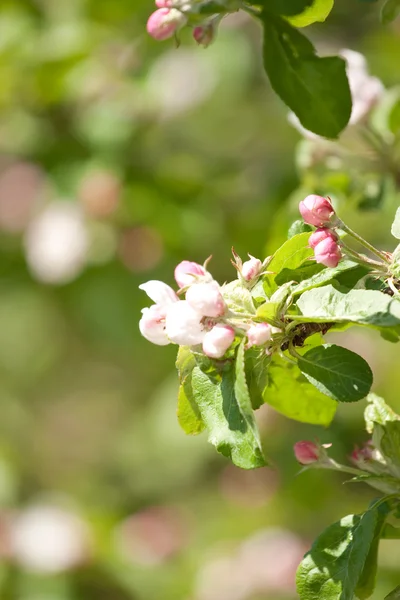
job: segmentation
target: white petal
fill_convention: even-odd
[[[179,301],[168,306],[166,320],[166,334],[171,341],[180,345],[185,345],[190,346],[200,344],[203,340],[205,333],[201,321],[203,316],[196,311],[185,301]]]
[[[139,289],[143,290],[156,304],[163,305],[178,301],[178,297],[172,288],[163,282],[156,280],[151,280],[141,285],[140,284]]]
[[[161,311],[159,306],[155,305],[142,310],[142,318],[140,319],[139,326],[140,331],[143,337],[154,344],[162,346],[167,345],[170,343],[165,331],[165,312]]]

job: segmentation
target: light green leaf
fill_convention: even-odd
[[[383,399],[374,393],[370,393],[367,398],[368,403],[364,413],[367,432],[372,434],[375,423],[382,425],[392,421],[396,421],[400,419],[400,417],[387,405]]]
[[[234,312],[254,315],[256,313],[252,296],[250,292],[238,279],[223,286],[223,294],[229,308]]]
[[[268,266],[268,270],[272,272],[264,277],[264,288],[267,295],[269,296],[278,289],[279,286],[291,280],[285,278],[285,273],[293,271],[299,267],[313,255],[312,249],[308,247],[308,240],[311,234],[307,232],[298,234],[286,241],[275,253]],[[275,280],[279,276],[279,283]]]
[[[181,383],[179,388],[178,397],[177,415],[179,424],[186,434],[191,435],[196,435],[204,431],[205,425],[201,417],[199,409],[194,398],[192,386],[192,373],[197,363],[193,354],[189,347],[179,347],[176,365],[178,370],[179,378]]]
[[[373,474],[365,473],[367,474],[360,475],[353,478],[348,482],[353,483],[363,483],[367,484],[373,488],[378,490],[386,494],[395,494],[400,492],[400,481],[394,477],[389,475],[381,475]]]
[[[306,129],[327,138],[336,138],[348,123],[351,113],[352,101],[346,73],[346,62],[338,57],[318,57],[311,42],[284,19],[264,12],[261,17],[264,27],[264,41],[263,54],[265,70],[275,91],[295,114]]]
[[[394,237],[398,239],[400,239],[400,207],[399,207],[396,212],[395,218],[391,228],[391,232]]]
[[[275,14],[288,16],[293,15],[298,15],[302,14],[305,10],[313,4],[313,0],[253,0],[251,4],[263,7],[268,11],[270,11]]]
[[[385,25],[390,23],[396,19],[400,14],[400,0],[387,0],[382,7],[381,14],[381,22]]]
[[[352,402],[357,401],[367,396],[372,385],[373,377],[371,369],[365,360],[357,354],[339,346],[326,344],[313,348],[298,359],[298,366],[303,374],[319,391],[340,402]]]
[[[305,27],[312,24],[316,22],[324,22],[332,10],[334,5],[334,0],[314,0],[311,6],[306,9],[305,11],[298,15],[288,19],[291,24],[296,27]]]
[[[295,295],[300,294],[306,291],[323,285],[333,280],[340,274],[346,271],[358,269],[359,265],[349,260],[343,260],[334,268],[320,268],[317,272],[307,279],[302,280],[298,285],[292,288],[292,294]]]
[[[203,420],[208,430],[209,440],[217,449],[223,455],[231,458],[234,464],[245,469],[250,469],[263,466],[266,464],[262,451],[253,431],[248,425],[240,410],[235,392],[235,372],[232,365],[227,365],[222,373],[204,373],[198,366],[193,370],[192,379],[192,384],[195,400],[199,408]]]
[[[387,596],[386,596],[384,600],[400,600],[400,585],[399,585]]]
[[[293,237],[298,234],[305,233],[311,233],[313,229],[310,225],[306,224],[303,219],[299,219],[295,221],[294,221],[290,227],[288,231],[288,239],[292,238]]]
[[[400,420],[396,420],[394,421],[388,421],[383,425],[376,423],[374,424],[373,439],[374,444],[380,451],[384,457],[390,472],[400,480]]]
[[[386,519],[391,510],[389,502],[379,501],[362,515],[349,515],[329,527],[317,538],[310,551],[304,558],[297,572],[297,589],[301,600],[353,600],[356,593],[361,600],[366,598],[374,584],[376,551],[378,541]]]
[[[275,409],[289,418],[302,422],[318,425],[328,426],[331,422],[336,412],[337,404],[334,400],[319,392],[313,385],[309,384],[307,380],[301,373],[296,364],[275,356],[272,361],[269,370],[269,383],[264,392],[264,401]]]
[[[352,290],[346,294],[341,292],[330,285],[304,292],[296,303],[303,316],[291,317],[306,322],[350,322],[381,327],[392,327],[400,324],[400,301],[378,291],[366,290]]]

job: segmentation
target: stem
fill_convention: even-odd
[[[365,473],[364,471],[351,467],[337,463],[336,461],[330,458],[328,463],[326,465],[322,465],[324,468],[354,475],[358,476],[360,475],[364,475]]]
[[[381,262],[376,261],[360,254],[347,245],[343,240],[339,240],[341,245],[351,257],[354,261],[365,266],[370,266],[379,267],[382,271],[383,274],[387,275],[387,270],[385,269],[386,265]]]
[[[371,252],[377,256],[386,264],[390,264],[388,259],[384,252],[377,249],[363,238],[346,225],[344,222],[339,219],[338,220],[337,226],[352,237]]]
[[[400,296],[400,292],[399,291],[395,286],[393,280],[393,278],[391,278],[387,280],[388,285],[393,292],[395,296]]]

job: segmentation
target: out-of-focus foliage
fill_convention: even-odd
[[[173,349],[156,348],[140,338],[137,325],[144,299],[136,286],[145,279],[171,279],[174,265],[184,258],[201,261],[213,253],[213,273],[222,282],[233,275],[225,269],[232,244],[240,254],[266,255],[285,239],[303,189],[317,191],[314,179],[300,185],[292,154],[300,136],[287,124],[286,109],[270,91],[259,60],[261,39],[258,25],[239,15],[229,19],[221,29],[217,42],[207,50],[196,48],[187,35],[179,48],[147,39],[144,30],[152,2],[125,0],[2,0],[0,8],[0,481],[0,597],[5,600],[235,600],[294,599],[294,572],[311,539],[342,515],[358,513],[372,496],[368,488],[343,486],[340,476],[313,471],[299,477],[291,449],[295,440],[317,436],[332,443],[339,459],[362,437],[362,405],[341,408],[330,431],[294,423],[269,410],[258,412],[264,444],[276,468],[243,473],[215,454],[201,438],[187,439],[176,424],[176,381]],[[322,55],[346,46],[366,53],[372,70],[388,87],[398,84],[399,21],[382,29],[376,4],[340,0],[326,23],[307,32]],[[399,348],[361,330],[341,334],[340,341],[366,358],[375,372],[375,387],[398,412]],[[394,245],[388,234],[397,201],[394,188],[388,185],[380,202],[370,202],[358,213],[359,195],[343,206],[346,219],[378,245],[392,251]],[[398,584],[398,553],[390,541],[382,541],[380,585],[373,598],[380,600]],[[324,187],[354,190],[345,171],[324,171]]]

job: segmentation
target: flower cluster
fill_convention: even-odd
[[[172,343],[187,346],[202,346],[202,350],[206,356],[217,359],[223,357],[236,338],[247,336],[247,347],[258,346],[266,346],[274,333],[274,328],[266,322],[257,322],[254,314],[249,315],[236,313],[229,294],[229,284],[221,287],[213,278],[207,268],[207,260],[204,265],[184,260],[176,268],[174,274],[176,282],[179,288],[177,292],[162,281],[149,281],[139,286],[155,303],[148,308],[143,309],[139,327],[143,336],[152,343],[163,346]],[[238,272],[239,285],[245,290],[251,288],[263,273],[266,263],[250,256],[248,261],[243,262],[234,252],[234,265]],[[179,295],[184,295],[186,299],[180,299]]]
[[[213,15],[201,20],[199,25],[199,15],[197,14],[198,2],[187,0],[156,0],[155,4],[158,8],[150,16],[147,23],[147,30],[150,36],[159,41],[163,41],[176,35],[180,29],[186,25],[191,25],[191,17],[195,17],[193,21],[193,38],[201,46],[206,47],[211,44],[215,37],[218,25],[221,19],[221,15]]]

